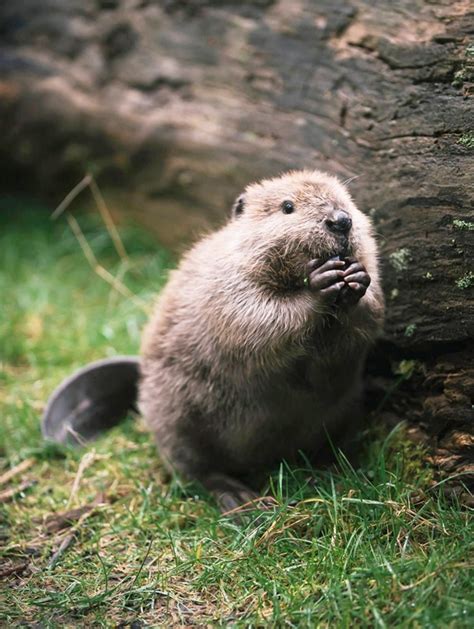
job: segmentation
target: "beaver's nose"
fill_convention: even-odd
[[[336,210],[325,221],[328,228],[332,231],[337,233],[346,234],[350,231],[352,225],[352,221],[348,213],[342,210]]]

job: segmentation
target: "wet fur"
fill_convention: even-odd
[[[218,231],[197,243],[183,258],[178,269],[173,272],[144,335],[142,350],[142,376],[139,398],[140,407],[157,442],[162,457],[171,469],[204,483],[217,496],[224,508],[248,498],[241,481],[256,486],[268,471],[282,459],[292,460],[301,449],[318,464],[318,452],[326,440],[326,431],[344,434],[359,416],[363,366],[368,349],[381,330],[384,308],[378,273],[377,250],[369,219],[356,208],[344,186],[332,177],[316,171],[299,171],[249,186],[236,204],[233,218]],[[331,307],[303,285],[306,264],[314,258],[327,259],[345,249],[364,264],[372,280],[364,297],[351,309]],[[323,220],[337,207],[350,213],[353,223],[349,241],[343,242],[328,231]],[[280,209],[284,200],[292,200],[296,211],[286,216]],[[225,501],[229,494],[238,495],[235,501]]]

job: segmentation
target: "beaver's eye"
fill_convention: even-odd
[[[293,204],[292,202],[287,200],[282,203],[282,210],[284,214],[291,214],[294,210],[295,209]]]

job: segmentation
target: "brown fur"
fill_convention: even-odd
[[[198,479],[217,496],[224,510],[255,495],[243,483],[255,484],[278,460],[292,460],[300,449],[317,463],[319,450],[326,439],[325,430],[345,431],[357,416],[362,386],[362,371],[367,350],[381,330],[384,308],[378,273],[377,250],[369,219],[356,208],[347,190],[335,178],[316,171],[299,171],[249,186],[242,197],[243,210],[218,231],[198,242],[184,257],[168,283],[142,341],[143,369],[139,396],[140,406],[168,466],[185,476]],[[346,210],[353,222],[349,236],[348,253],[364,265],[372,281],[360,301],[348,309],[329,304],[303,283],[307,263],[316,257],[324,261],[341,252],[341,239],[330,232],[324,221],[336,209]],[[284,200],[292,201],[296,211],[287,215],[280,210]]]

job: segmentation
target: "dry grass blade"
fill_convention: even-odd
[[[264,534],[256,541],[256,546],[260,546],[266,542],[269,542],[276,537],[280,535],[285,531],[289,529],[296,529],[300,524],[308,522],[313,517],[309,514],[300,515],[299,514],[289,517],[285,523],[285,516],[274,521]]]
[[[449,561],[437,567],[437,569],[425,574],[415,581],[407,585],[400,583],[400,589],[404,591],[410,590],[418,586],[425,581],[432,578],[440,573],[440,572],[445,571],[448,569],[459,569],[457,568],[471,569],[474,565],[474,564],[470,563],[457,562],[453,563],[449,562]]]
[[[34,459],[30,458],[26,459],[0,476],[0,485],[3,485],[7,483],[13,478],[17,475],[25,471],[31,467],[34,463]]]
[[[118,254],[121,258],[128,261],[128,256],[126,252],[122,241],[120,237],[104,198],[93,176],[89,174],[90,180],[89,185],[97,207],[115,247]]]
[[[71,504],[79,488],[82,477],[84,472],[94,461],[96,457],[95,452],[93,451],[85,454],[82,458],[77,471],[68,501],[67,506]]]
[[[63,200],[57,207],[51,215],[51,219],[55,220],[63,213],[80,193],[91,184],[92,176],[88,173],[66,196]]]
[[[107,282],[115,290],[125,297],[130,299],[139,307],[148,314],[146,303],[131,292],[126,285],[108,271],[98,262],[77,221],[70,213],[67,216],[68,223],[77,239],[82,250],[89,264],[96,274]]]
[[[55,219],[65,212],[70,205],[85,188],[89,187],[98,210],[116,250],[121,259],[128,263],[129,258],[104,198],[92,174],[88,173],[66,196],[53,213],[51,218]],[[67,219],[70,226],[79,242],[80,246],[90,265],[97,274],[114,288],[118,292],[124,296],[133,300],[140,308],[144,309],[144,303],[140,300],[125,286],[121,280],[115,277],[101,265],[99,264],[80,227],[76,219],[71,214],[67,214]]]
[[[272,506],[278,506],[278,501],[271,496],[259,496],[259,497],[244,503],[232,509],[226,511],[221,514],[224,516],[228,516],[237,515],[253,509],[268,510]]]
[[[113,242],[115,248],[118,254],[122,259],[127,261],[129,259],[124,246],[113,220],[110,212],[96,181],[91,173],[87,173],[81,181],[71,190],[57,207],[51,216],[53,220],[58,218],[64,212],[83,190],[89,187],[97,207],[102,219]]]
[[[53,554],[48,564],[48,569],[52,569],[57,563],[61,557],[71,545],[74,542],[75,536],[74,532],[65,537],[58,548]]]

